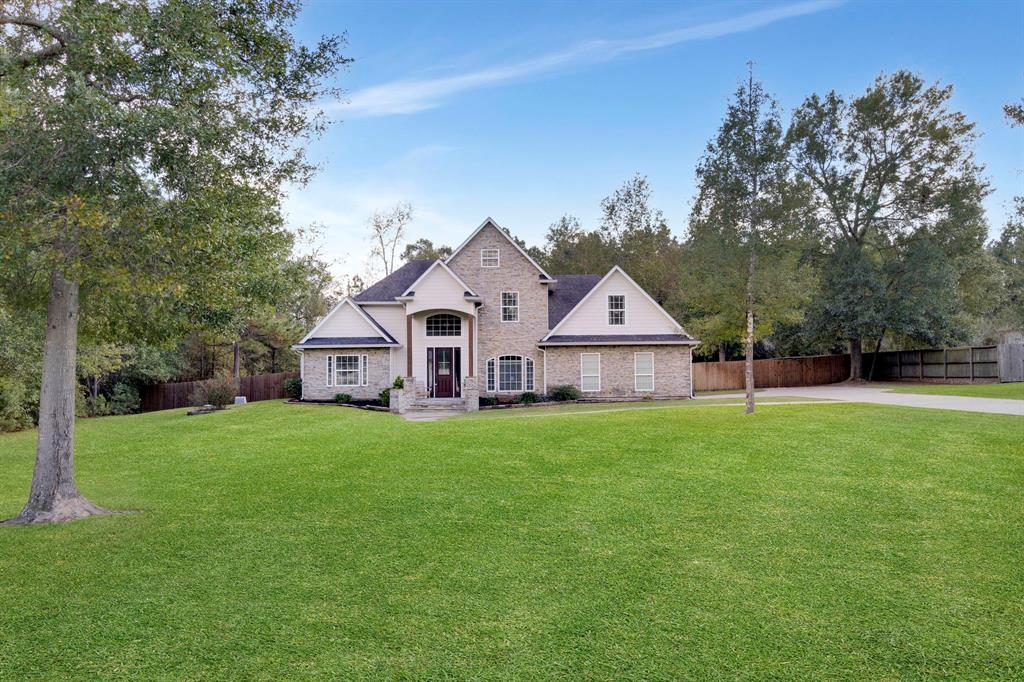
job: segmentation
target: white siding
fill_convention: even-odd
[[[369,304],[361,306],[363,310],[381,325],[401,346],[392,348],[390,354],[391,379],[398,375],[404,375],[406,371],[405,365],[406,359],[405,353],[406,333],[406,316],[404,306],[398,305],[376,305]]]
[[[317,331],[315,337],[381,337],[380,332],[364,319],[352,305],[346,304],[334,311]]]
[[[558,335],[629,334],[658,334],[677,333],[679,329],[643,292],[619,272],[613,272],[592,294],[582,305],[567,317],[556,333]],[[626,325],[608,325],[608,295],[625,295],[626,305]]]
[[[416,285],[413,294],[413,300],[407,303],[406,307],[408,314],[426,310],[439,310],[446,309],[472,313],[474,308],[473,303],[465,300],[465,287],[458,282],[446,269],[440,266],[436,266]]]

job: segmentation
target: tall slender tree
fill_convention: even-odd
[[[729,104],[716,137],[709,143],[697,169],[698,196],[691,215],[686,257],[700,264],[686,287],[690,305],[697,313],[701,331],[709,331],[714,343],[742,338],[745,348],[746,413],[754,413],[754,342],[757,337],[769,333],[776,323],[796,319],[807,291],[803,283],[809,274],[800,259],[809,214],[806,188],[791,177],[778,105],[754,78],[751,63],[746,81],[740,85]]]
[[[47,308],[36,462],[28,501],[15,523],[60,522],[104,511],[80,495],[74,474],[75,364],[79,333],[89,342],[177,334],[193,326],[227,326],[256,301],[275,298],[278,264],[287,257],[291,242],[278,210],[284,183],[303,183],[315,169],[304,157],[302,143],[322,130],[326,123],[316,104],[336,92],[327,80],[348,61],[340,54],[341,38],[327,37],[311,48],[299,44],[290,31],[300,6],[291,0],[96,0],[91,2],[24,0],[17,13],[0,14],[0,240],[0,284],[7,286],[14,306]]]

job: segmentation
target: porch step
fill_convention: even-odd
[[[466,409],[465,401],[460,398],[420,398],[412,402],[407,411],[407,412],[416,411],[444,412],[464,412]]]

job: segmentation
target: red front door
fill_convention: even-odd
[[[458,377],[460,348],[427,348],[427,357],[428,371],[431,376],[431,397],[444,398],[459,397],[460,389]]]

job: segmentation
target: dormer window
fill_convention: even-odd
[[[485,248],[480,250],[480,266],[486,268],[497,268],[500,264],[500,260],[499,249],[495,248]]]
[[[625,295],[609,295],[607,299],[608,301],[608,324],[611,326],[625,326],[626,320]]]

